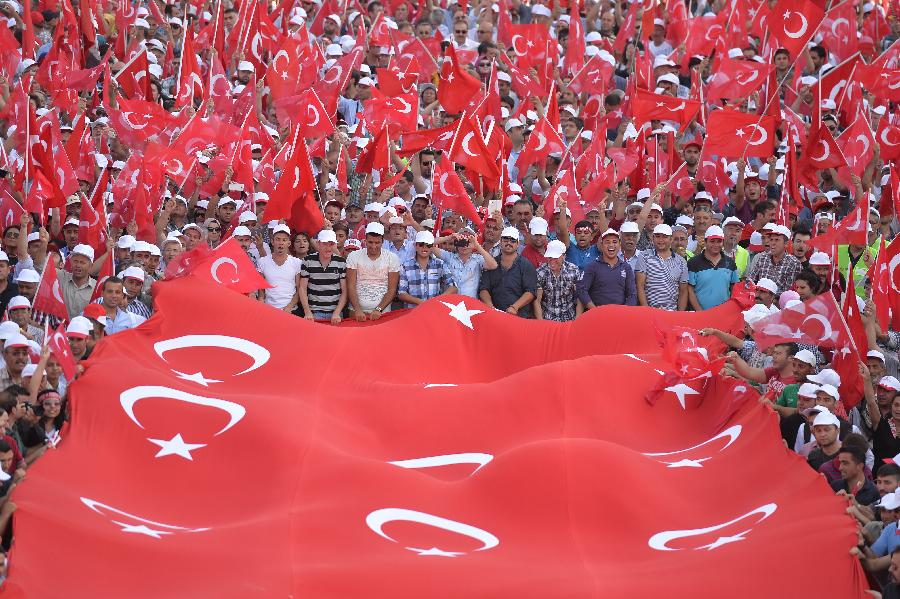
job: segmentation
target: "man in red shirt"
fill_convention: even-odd
[[[536,269],[547,261],[544,255],[545,254],[548,241],[548,224],[546,220],[540,217],[533,217],[529,224],[529,234],[526,246],[522,252],[522,257],[529,261]]]
[[[796,382],[793,371],[792,357],[800,351],[796,343],[786,343],[773,346],[770,351],[773,360],[771,366],[766,368],[752,368],[735,352],[729,352],[727,356],[728,361],[734,373],[748,381],[766,385],[765,397],[771,400],[780,396],[785,386]]]

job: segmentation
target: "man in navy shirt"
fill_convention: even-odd
[[[632,305],[637,305],[637,296],[634,272],[630,266],[619,257],[620,245],[619,233],[612,229],[608,229],[601,236],[601,255],[585,267],[583,275],[577,286],[578,297],[587,309],[607,304]]]

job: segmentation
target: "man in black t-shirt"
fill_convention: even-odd
[[[838,452],[839,468],[841,475],[841,479],[830,483],[833,490],[854,497],[858,504],[867,505],[879,499],[879,493],[873,482],[865,477],[865,453],[861,448],[845,444]]]

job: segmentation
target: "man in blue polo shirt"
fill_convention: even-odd
[[[606,304],[637,305],[637,296],[634,272],[628,264],[619,257],[620,245],[619,233],[612,229],[608,229],[601,236],[601,253],[600,257],[586,265],[582,278],[578,281],[577,288],[578,297],[587,310]]]
[[[696,311],[706,310],[722,304],[730,298],[732,285],[738,282],[739,277],[735,260],[723,254],[724,233],[719,226],[711,225],[705,232],[705,247],[703,252],[696,255],[688,261],[689,284],[688,291],[689,304]]]

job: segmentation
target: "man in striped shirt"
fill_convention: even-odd
[[[635,270],[638,304],[668,310],[685,310],[688,302],[688,272],[686,259],[672,251],[672,229],[667,224],[659,224],[653,229],[652,240],[654,247],[639,253]]]
[[[300,272],[299,299],[304,311],[304,317],[309,320],[330,320],[332,324],[340,324],[342,312],[347,302],[346,271],[346,260],[335,253],[337,238],[334,231],[325,229],[319,232],[317,237],[318,253],[309,254],[303,261]]]

